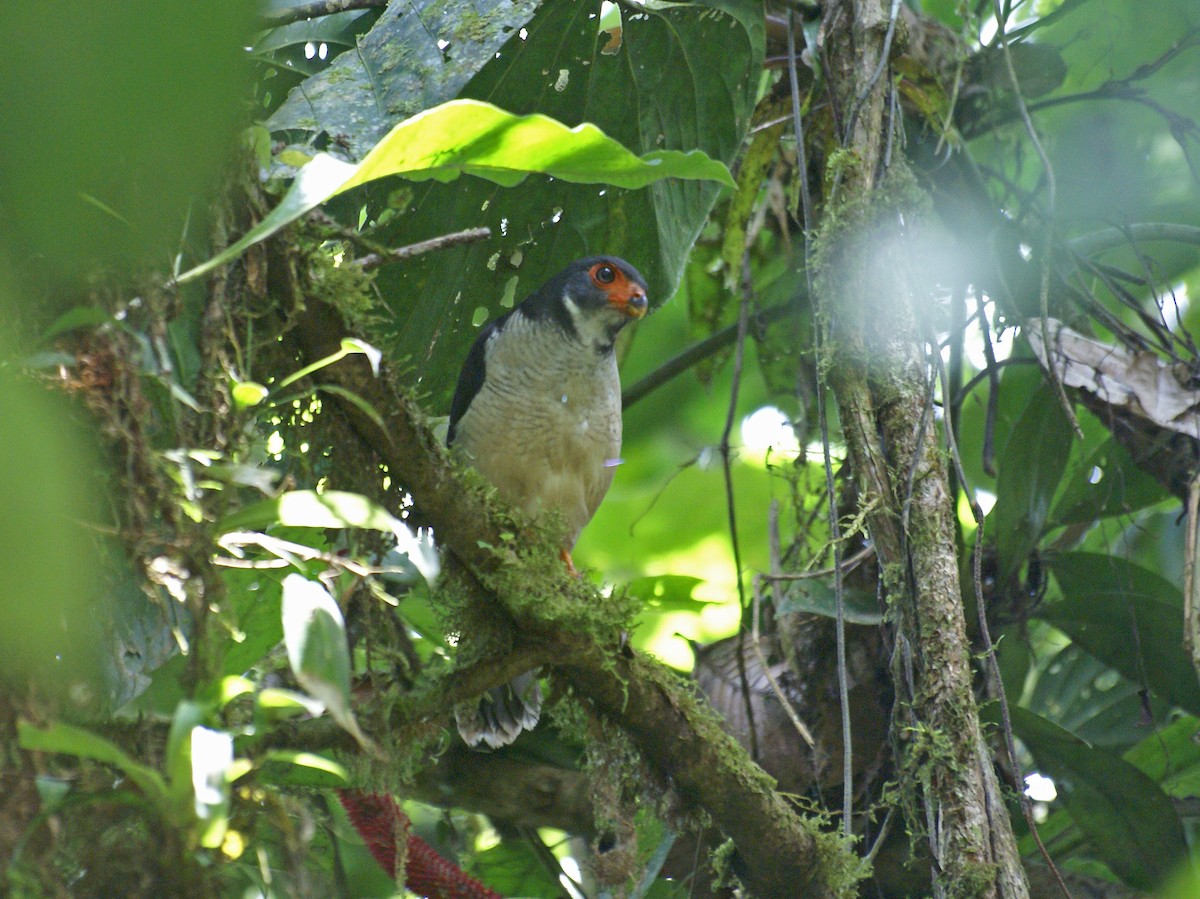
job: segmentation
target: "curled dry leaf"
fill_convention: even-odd
[[[1200,390],[1186,366],[1169,364],[1151,351],[1134,352],[1085,336],[1052,319],[1046,319],[1046,333],[1053,344],[1049,357],[1043,344],[1043,332],[1037,319],[1029,322],[1023,331],[1043,368],[1053,367],[1064,386],[1088,391],[1109,406],[1123,408],[1161,427],[1195,438],[1200,438]]]

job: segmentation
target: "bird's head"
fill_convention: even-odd
[[[590,308],[604,312],[615,312],[629,319],[635,319],[643,317],[648,309],[647,288],[644,279],[630,264],[619,258],[601,256],[580,260],[566,270],[572,274],[567,286],[567,294],[584,310]]]
[[[549,281],[525,303],[531,313],[549,316],[585,343],[601,348],[610,348],[619,331],[628,323],[644,316],[648,307],[646,281],[632,265],[615,256],[595,256],[577,260]]]

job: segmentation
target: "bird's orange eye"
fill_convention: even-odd
[[[605,285],[612,284],[617,278],[617,274],[613,267],[606,264],[602,264],[593,270],[593,279],[599,284]]]

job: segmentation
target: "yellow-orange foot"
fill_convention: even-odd
[[[575,567],[569,550],[565,547],[560,550],[560,557],[566,566],[570,576],[577,578],[581,576],[577,569]]]

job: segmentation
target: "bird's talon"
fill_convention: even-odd
[[[566,566],[569,576],[576,578],[580,578],[581,576],[580,572],[575,568],[570,552],[566,548],[560,549],[560,557]]]

